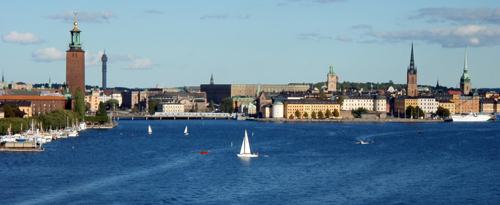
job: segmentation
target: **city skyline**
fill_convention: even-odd
[[[118,8],[115,3],[94,1],[82,2],[31,2],[29,7],[20,2],[6,2],[0,10],[1,37],[0,56],[0,66],[5,72],[7,82],[43,83],[48,81],[50,72],[53,83],[63,83],[65,79],[65,57],[74,20],[73,12],[78,11],[78,27],[81,31],[82,47],[85,51],[86,85],[102,85],[101,57],[105,48],[108,57],[107,72],[107,87],[153,87],[157,84],[167,87],[208,84],[212,73],[216,84],[273,84],[325,82],[330,65],[334,66],[340,82],[386,82],[390,80],[402,85],[406,80],[406,70],[410,62],[411,43],[413,38],[415,63],[418,68],[418,85],[435,85],[439,78],[440,85],[457,88],[463,71],[465,49],[467,45],[468,65],[472,88],[499,88],[495,81],[500,72],[495,60],[500,53],[498,46],[500,42],[500,11],[494,1],[454,1],[451,7],[449,2],[420,1],[416,2],[385,1],[381,2],[363,1],[309,0],[260,2],[248,1],[233,2],[229,1],[135,2],[125,2]]]

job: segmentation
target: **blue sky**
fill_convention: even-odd
[[[86,55],[86,85],[101,85],[102,74],[100,58],[105,48],[108,59],[108,87],[154,87],[158,84],[167,87],[208,84],[211,72],[217,84],[256,83],[266,84],[313,83],[324,81],[332,63],[341,82],[386,82],[405,83],[412,39],[414,43],[415,61],[418,71],[418,84],[435,85],[438,79],[442,86],[457,87],[464,65],[464,47],[467,46],[468,66],[473,88],[498,87],[500,45],[500,1],[421,1],[317,0],[243,1],[182,1],[3,1],[0,7],[0,65],[5,72],[7,81],[34,83],[47,82],[51,73],[52,82],[61,83],[65,81],[65,57],[74,20],[72,12],[78,11],[78,26]]]

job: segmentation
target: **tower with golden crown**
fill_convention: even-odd
[[[69,50],[66,51],[67,55],[66,56],[66,83],[69,87],[70,93],[73,94],[79,86],[84,94],[85,90],[85,54],[81,47],[82,47],[80,36],[81,29],[80,31],[77,27],[78,23],[76,17],[77,12],[74,12],[75,16],[74,29],[70,30],[71,36],[71,42],[69,45]]]

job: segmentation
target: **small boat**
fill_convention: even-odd
[[[184,131],[184,135],[188,135],[189,133],[188,132],[188,128],[187,125]]]
[[[148,125],[148,133],[151,134],[152,134],[152,130],[150,125]]]
[[[365,141],[361,140],[358,142],[355,141],[356,144],[370,144],[374,142],[375,141]]]
[[[419,131],[417,132],[420,134],[423,132]]]
[[[258,152],[257,154],[251,153],[248,137],[246,129],[245,131],[245,136],[243,140],[242,146],[239,154],[236,155],[239,157],[258,157]]]
[[[201,151],[198,153],[203,154],[209,154],[209,151]]]

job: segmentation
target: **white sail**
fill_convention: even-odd
[[[151,134],[152,134],[152,130],[150,124],[148,127],[148,133]]]
[[[258,157],[258,154],[252,154],[251,151],[249,143],[248,134],[247,136],[247,132],[245,129],[245,135],[240,152],[241,153],[237,155],[240,157]]]
[[[188,135],[188,128],[187,125],[184,131],[184,134],[187,135]]]

